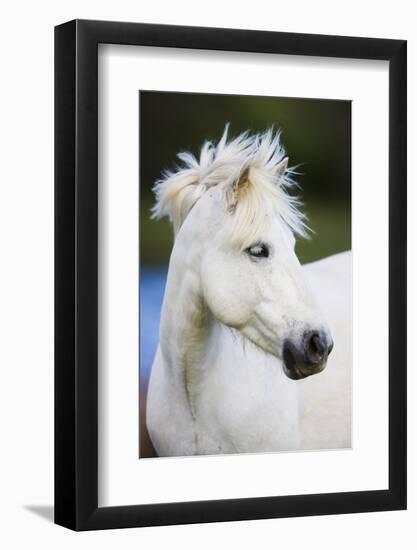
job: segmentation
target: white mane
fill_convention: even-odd
[[[250,135],[248,131],[228,142],[228,124],[217,146],[209,141],[205,142],[201,149],[199,160],[188,151],[177,154],[183,165],[174,172],[166,171],[161,179],[157,181],[154,188],[156,203],[152,210],[153,218],[160,218],[166,214],[173,224],[176,235],[190,210],[206,191],[214,186],[222,185],[224,189],[225,206],[232,219],[231,230],[231,238],[241,249],[254,243],[273,215],[279,215],[295,235],[306,236],[305,215],[299,211],[299,200],[287,192],[296,185],[293,177],[295,173],[294,168],[288,168],[285,150],[280,141],[280,132],[273,133],[271,129],[262,134]]]

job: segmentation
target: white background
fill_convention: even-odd
[[[174,51],[165,49],[106,45],[99,48],[100,170],[99,237],[99,504],[103,506],[261,496],[380,489],[388,488],[388,404],[387,393],[388,371],[388,321],[387,317],[388,261],[388,62],[263,55],[222,52]],[[204,457],[171,458],[162,460],[138,460],[138,319],[138,250],[138,89],[177,90],[191,92],[283,95],[352,100],[353,348],[353,449],[335,451]],[[369,231],[369,204],[373,204],[372,217],[373,232]],[[369,346],[369,341],[379,341],[378,347]]]
[[[69,2],[16,2],[3,9],[1,38],[2,68],[0,127],[2,143],[2,159],[0,165],[0,227],[2,259],[0,294],[1,335],[0,360],[2,378],[0,386],[1,450],[0,496],[1,542],[5,548],[88,548],[92,546],[132,548],[211,548],[215,545],[245,548],[289,546],[293,548],[316,547],[323,549],[363,547],[370,542],[379,548],[414,548],[416,543],[417,497],[416,489],[417,433],[415,388],[417,380],[413,348],[417,326],[416,285],[409,288],[409,333],[410,337],[409,386],[409,511],[314,518],[304,518],[211,525],[185,526],[75,534],[53,525],[44,518],[51,517],[53,456],[52,410],[53,365],[53,217],[53,25],[75,17],[320,33],[404,38],[409,40],[409,209],[409,277],[411,282],[417,279],[416,248],[416,169],[415,152],[417,147],[415,98],[417,94],[416,68],[417,58],[417,28],[412,2],[361,2],[338,3],[331,1],[256,2],[227,4],[222,0],[195,3],[179,0],[172,2],[155,0],[150,3],[73,0]]]

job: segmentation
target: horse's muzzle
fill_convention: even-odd
[[[284,371],[287,376],[294,380],[305,378],[323,371],[327,363],[327,359],[333,348],[333,341],[322,331],[308,331],[303,334],[301,341],[298,345],[290,339],[284,341],[283,351]]]

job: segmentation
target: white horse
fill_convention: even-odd
[[[155,185],[156,201],[154,217],[169,216],[174,226],[175,240],[171,257],[161,317],[160,340],[151,372],[147,405],[147,427],[158,456],[170,456],[340,448],[350,447],[351,353],[351,278],[350,253],[342,253],[302,267],[294,253],[295,235],[305,235],[306,227],[297,202],[287,191],[295,182],[278,135],[269,131],[262,135],[249,136],[248,132],[229,142],[226,129],[218,145],[204,143],[199,161],[187,152],[178,155],[184,165],[174,173],[167,173]]]

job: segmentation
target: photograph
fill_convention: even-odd
[[[345,100],[211,94],[139,90],[139,235],[140,339],[139,390],[139,458],[314,451],[349,449],[352,445],[352,253],[351,230],[351,101]]]
[[[368,540],[380,550],[417,549],[417,472],[407,464],[417,464],[417,370],[413,364],[417,316],[417,184],[417,132],[416,90],[417,43],[416,20],[411,2],[347,4],[344,10],[327,0],[278,3],[264,0],[254,3],[168,1],[126,2],[25,0],[3,4],[1,114],[4,147],[0,183],[2,345],[0,496],[1,517],[0,548],[7,550],[92,550],[214,550],[250,550],[284,546],[294,550],[361,550]]]

